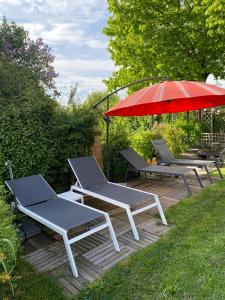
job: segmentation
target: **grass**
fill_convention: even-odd
[[[95,299],[124,299],[134,300],[140,299],[225,299],[225,190],[225,181],[220,181],[204,190],[200,193],[183,201],[167,210],[166,214],[170,224],[177,224],[168,234],[164,236],[156,243],[140,251],[115,267],[106,273],[102,278],[85,289],[77,296],[73,299],[86,299],[90,300]]]
[[[105,273],[101,279],[91,284],[78,295],[73,297],[74,300],[82,299],[91,300],[107,300],[166,299],[225,299],[225,185],[225,181],[221,181],[208,187],[198,194],[184,200],[171,208],[167,209],[166,214],[169,223],[177,225],[167,234],[159,239],[160,240],[147,248],[143,249]],[[20,261],[17,267],[17,274],[21,276],[16,282],[16,300],[66,300],[67,298],[62,294],[62,290],[57,286],[55,282],[45,275],[36,273],[27,263]]]
[[[62,290],[51,278],[44,274],[37,273],[29,264],[22,260],[17,263],[16,271],[14,276],[15,280],[15,300],[66,300],[67,298],[63,295]]]
[[[220,168],[221,172],[225,179],[225,167],[224,166]],[[218,177],[218,171],[216,171],[218,170],[214,171],[210,174],[212,174],[212,176]]]

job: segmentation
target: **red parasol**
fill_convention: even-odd
[[[106,116],[138,116],[169,113],[185,112],[186,111],[196,110],[223,105],[225,105],[225,89],[217,86],[195,81],[165,81],[142,89],[134,93],[121,101],[105,113]]]

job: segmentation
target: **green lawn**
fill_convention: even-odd
[[[170,224],[175,224],[172,230],[166,235],[160,238],[158,242],[138,252],[106,273],[100,280],[93,283],[72,299],[85,299],[89,300],[96,299],[108,300],[115,299],[128,300],[139,299],[225,299],[225,181],[222,181],[210,186],[197,195],[186,199],[166,211],[166,215]],[[28,265],[19,263],[18,267],[18,271],[22,272],[21,277],[17,282],[16,299],[27,300],[66,300],[61,291],[54,282],[44,275],[35,273]]]
[[[221,181],[209,187],[198,194],[181,202],[177,205],[167,210],[166,215],[170,224],[176,224],[176,226],[165,236],[153,245],[140,251],[105,274],[102,279],[82,291],[75,299],[124,299],[225,299],[225,182]]]
[[[20,260],[17,265],[17,266],[14,278],[15,278],[15,300],[68,300],[63,294],[61,288],[50,278],[44,274],[37,273],[29,264],[22,260]]]
[[[225,179],[225,167],[224,166],[220,168],[222,173]],[[213,176],[217,176],[218,178],[218,171],[213,171],[212,174]]]

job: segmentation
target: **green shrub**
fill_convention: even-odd
[[[1,58],[0,61],[0,82],[4,83],[0,86],[0,143],[1,147],[0,156],[0,169],[3,179],[9,178],[4,163],[7,159],[11,159],[14,166],[14,173],[16,177],[24,176],[37,173],[41,173],[45,176],[49,171],[50,167],[50,163],[53,159],[51,140],[52,122],[54,116],[54,112],[57,106],[57,102],[47,95],[44,89],[31,79],[29,68],[25,67],[19,67],[14,63],[9,62]]]
[[[162,123],[158,124],[156,123],[152,129],[139,129],[130,134],[130,144],[133,149],[138,152],[140,156],[142,156],[145,160],[152,159],[156,154],[155,150],[151,142],[152,139],[163,138],[167,143],[169,148],[175,156],[178,156],[182,151],[186,150],[187,146],[186,141],[186,134],[184,130],[173,123]]]
[[[13,216],[10,210],[10,206],[5,203],[4,197],[4,191],[2,186],[0,186],[0,243],[0,298],[3,298],[2,292],[4,287],[11,287],[11,291],[13,291],[12,283],[11,282],[13,274],[12,272],[15,266],[16,259],[16,255],[19,245],[16,234],[16,230],[13,224],[12,225],[13,220]]]
[[[72,173],[67,160],[68,158],[75,157],[90,155],[94,139],[95,129],[96,120],[94,116],[93,111],[90,111],[86,106],[81,105],[72,109],[64,109],[60,108],[55,115],[54,119],[54,123],[52,133],[52,143],[53,159],[51,162],[51,171],[49,174],[50,180],[54,180],[54,183],[58,182],[59,184],[56,188],[62,189],[70,184],[70,178]]]
[[[176,128],[179,128],[183,130],[185,134],[185,135],[184,139],[187,145],[192,145],[190,146],[198,145],[200,144],[202,128],[201,124],[195,117],[191,115],[190,118],[189,123],[186,118],[182,117],[178,118],[177,117],[173,123]],[[188,133],[189,135],[189,140],[188,137]]]
[[[169,148],[175,157],[179,156],[179,154],[187,149],[187,139],[186,141],[187,136],[185,132],[182,128],[178,127],[173,123],[160,123],[159,125],[155,125],[152,130],[154,136],[157,137],[162,138],[166,141]]]
[[[131,135],[130,143],[132,148],[141,156],[146,160],[151,159],[155,156],[155,151],[153,146],[151,142],[151,140],[157,137],[155,133],[152,131],[148,129],[140,129],[136,131]]]
[[[3,163],[8,159],[12,159],[15,177],[20,177],[40,173],[48,179],[50,183],[54,184],[60,181],[61,187],[63,182],[68,185],[70,171],[69,171],[67,159],[70,157],[82,156],[90,153],[93,142],[95,120],[92,113],[81,107],[72,110],[64,109],[56,105],[52,100],[47,98],[43,101],[37,101],[16,103],[5,103],[0,109],[1,118],[0,119],[0,142],[1,146],[0,159],[0,170],[4,178],[8,178],[8,173]]]
[[[89,154],[93,142],[95,118],[92,111],[84,105],[79,105],[70,109],[66,109],[59,105],[56,100],[48,95],[43,87],[38,85],[29,76],[29,70],[25,67],[18,68],[17,66],[0,59],[0,67],[3,62],[5,67],[0,69],[0,81],[3,83],[0,88],[0,143],[1,147],[0,156],[0,172],[3,179],[8,179],[8,173],[5,167],[4,162],[9,159],[13,161],[14,173],[15,177],[25,176],[40,173],[54,186],[59,183],[62,189],[69,185],[69,171],[67,159],[72,156],[80,156]]]
[[[110,180],[119,181],[123,180],[125,172],[126,167],[126,163],[119,153],[120,150],[125,149],[129,146],[129,136],[130,132],[127,126],[125,118],[116,118],[111,120],[110,125],[109,147],[110,167]],[[106,175],[106,135],[105,131],[107,126],[103,123],[101,125],[101,133],[103,155],[104,169]]]
[[[52,132],[52,122],[54,115],[54,111],[53,104],[46,99],[46,101],[28,101],[15,103],[5,102],[0,109],[0,142],[1,146],[0,159],[0,170],[5,180],[8,176],[7,171],[3,163],[8,159],[12,160],[14,168],[15,177],[24,176],[39,173],[45,175],[49,174],[51,163],[53,160],[53,147],[51,138]]]

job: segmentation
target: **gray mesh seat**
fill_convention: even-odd
[[[93,156],[87,156],[89,157],[72,158],[68,160],[71,167],[76,177],[77,181],[72,187],[71,185],[71,190],[75,190],[87,195],[91,196],[122,208],[126,210],[127,214],[135,239],[139,240],[138,232],[134,221],[133,216],[140,213],[153,208],[158,208],[159,213],[162,220],[163,224],[168,225],[164,215],[158,196],[154,194],[147,192],[124,186],[114,183],[109,182],[104,175],[96,160]],[[131,207],[133,204],[137,205],[142,202],[142,207],[134,209],[131,211]],[[144,204],[150,200],[151,204]]]
[[[175,165],[190,166],[205,168],[209,181],[212,182],[212,178],[209,172],[208,166],[212,165],[216,165],[215,166],[221,178],[223,178],[223,176],[220,169],[218,164],[217,161],[213,160],[200,160],[180,159],[175,159],[167,146],[166,142],[162,139],[156,139],[151,141],[155,149],[159,155],[160,157],[160,163],[164,163],[169,165],[171,164]]]
[[[196,177],[201,187],[203,187],[200,177],[199,177],[196,169],[195,168],[191,169],[178,167],[165,166],[157,165],[149,165],[137,152],[130,148],[122,150],[121,149],[120,153],[132,167],[128,167],[126,171],[125,180],[126,180],[128,172],[131,171],[142,172],[146,174],[147,173],[156,174],[177,176],[182,178],[187,189],[189,193],[191,195],[191,191],[189,186],[185,177],[187,175],[195,174]]]
[[[107,184],[96,185],[89,188],[89,190],[95,193],[97,193],[105,197],[110,198],[116,201],[118,200],[126,204],[131,205],[136,203],[140,201],[144,201],[150,199],[149,194],[146,193],[141,191],[136,191],[128,189],[125,187],[113,184],[114,183],[105,183]]]
[[[61,198],[56,198],[55,200],[51,201],[42,202],[37,205],[33,205],[28,208],[30,211],[46,219],[60,227],[67,230],[77,227],[93,220],[103,216],[103,215],[95,211],[93,211],[83,206],[77,205],[77,203],[73,203]]]
[[[61,235],[62,235],[73,275],[77,277],[78,273],[71,247],[71,244],[76,242],[101,230],[108,228],[110,233],[115,250],[119,252],[120,250],[108,213],[106,213],[79,203],[60,198],[48,184],[41,175],[30,176],[6,181],[6,184],[13,194],[16,200],[18,209],[32,218],[53,230]],[[102,217],[105,221],[101,219],[99,225],[95,225],[93,228],[75,236],[74,238],[68,239],[68,230],[82,225]]]

